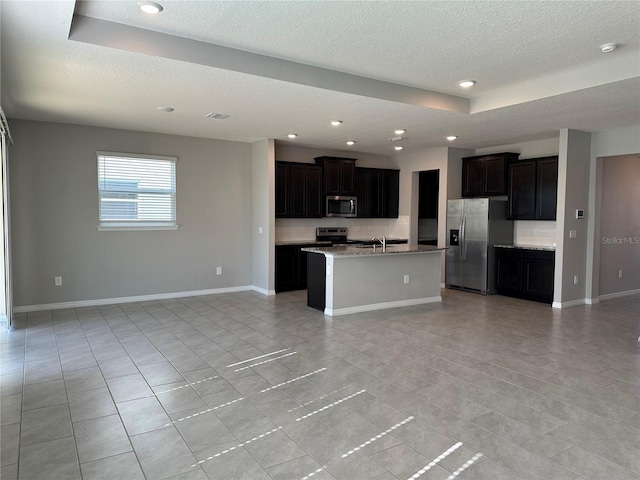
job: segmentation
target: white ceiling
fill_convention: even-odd
[[[9,118],[41,120],[251,142],[265,137],[285,141],[287,132],[300,134],[294,143],[333,150],[350,150],[391,155],[394,128],[408,128],[405,152],[450,144],[443,138],[448,134],[460,135],[454,146],[480,148],[554,136],[562,128],[595,131],[640,124],[640,2],[634,1],[488,1],[291,1],[161,1],[165,11],[153,17],[140,12],[135,1],[74,2],[70,1],[5,1],[0,2],[1,27],[2,107]],[[599,45],[614,41],[621,46],[611,54],[600,53]],[[461,90],[456,82],[469,78],[479,81],[471,90]],[[203,117],[212,111],[231,115],[228,120],[214,120]],[[159,113],[158,106],[173,106],[174,113]],[[333,118],[345,122],[336,129],[327,125]],[[350,138],[357,142],[353,148],[344,145]]]

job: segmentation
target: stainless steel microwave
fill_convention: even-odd
[[[353,196],[326,196],[326,204],[325,217],[357,217],[357,197]]]

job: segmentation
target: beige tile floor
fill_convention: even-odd
[[[134,479],[298,479],[413,479],[577,479],[636,480],[640,478],[640,295],[557,311],[545,305],[496,296],[488,297],[446,290],[443,303],[331,318],[306,307],[306,291],[266,297],[251,292],[24,314],[17,317],[14,330],[1,332],[1,475],[3,480]]]

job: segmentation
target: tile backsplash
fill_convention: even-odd
[[[514,228],[514,236],[513,243],[523,245],[548,246],[556,246],[556,221],[536,221],[522,220],[520,221],[515,221]]]
[[[333,218],[319,218],[309,219],[299,218],[295,219],[277,218],[275,225],[275,241],[308,241],[315,240],[316,227],[347,227],[349,239],[363,239],[383,235],[392,238],[409,238],[409,216],[399,216],[398,218],[386,219]]]

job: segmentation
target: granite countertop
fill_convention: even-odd
[[[371,246],[350,246],[328,247],[313,247],[303,248],[302,251],[324,254],[328,256],[341,257],[352,256],[375,255],[406,254],[416,254],[433,252],[445,250],[446,249],[427,245],[398,244],[394,245],[387,245],[386,251],[382,252],[382,246],[377,245],[375,249]]]
[[[494,245],[494,247],[499,248],[523,249],[531,250],[548,251],[555,251],[557,247],[553,246],[533,245],[526,245],[520,244],[516,245],[512,244],[502,244],[500,245]]]

